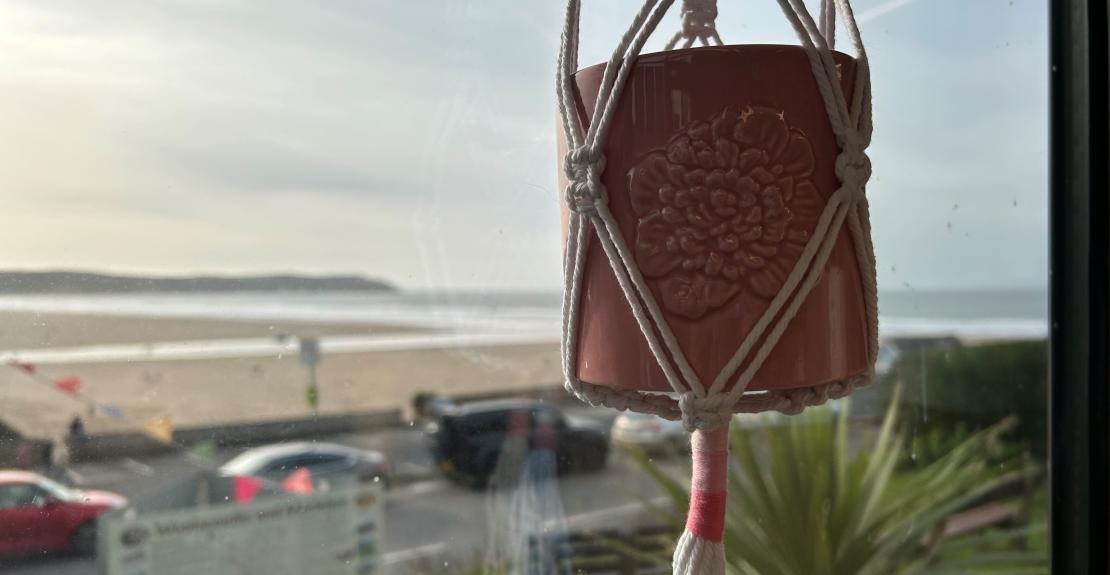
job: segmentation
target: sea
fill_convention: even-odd
[[[324,351],[362,351],[378,349],[402,349],[433,345],[503,345],[515,342],[559,341],[561,295],[557,292],[402,291],[398,292],[131,293],[124,294],[22,295],[0,295],[0,322],[4,311],[264,321],[389,324],[427,328],[427,333],[371,336],[332,336],[321,341]],[[1031,339],[1047,337],[1047,293],[1043,290],[905,290],[880,293],[880,330],[882,337],[956,337],[966,339]],[[222,340],[135,346],[108,346],[63,350],[0,350],[0,358],[20,358],[41,361],[106,361],[271,354],[295,350],[290,342],[254,340]]]

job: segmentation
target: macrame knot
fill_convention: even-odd
[[[831,396],[835,398],[847,395],[851,388],[843,389],[844,384],[841,382],[834,385],[826,385],[788,390],[780,392],[786,403],[777,410],[788,415],[795,415],[801,413],[806,407],[824,404]]]
[[[865,387],[869,385],[874,381],[875,375],[875,369],[873,364],[864,372],[843,383],[848,389],[845,390],[844,395],[846,395],[858,387]],[[830,393],[830,397],[834,398],[838,398],[842,396],[835,396]]]
[[[690,432],[697,430],[711,430],[728,423],[732,414],[732,405],[727,403],[727,395],[719,394],[707,397],[697,397],[693,392],[687,391],[679,396],[679,406],[682,416],[682,421],[686,430]]]
[[[835,172],[842,185],[857,187],[859,192],[862,196],[864,186],[872,175],[872,168],[870,159],[866,152],[866,146],[856,137],[848,137],[841,144],[841,151],[835,162]]]
[[[569,209],[575,213],[588,214],[596,213],[598,203],[605,202],[607,198],[607,191],[600,179],[605,169],[605,155],[596,147],[583,145],[568,151],[564,159],[564,169],[568,182],[565,192],[565,200]]]
[[[697,39],[707,42],[716,35],[715,21],[718,15],[717,0],[684,0],[682,12],[682,37]]]

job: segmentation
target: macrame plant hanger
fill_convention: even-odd
[[[605,183],[609,131],[623,92],[643,47],[675,0],[646,0],[605,65],[592,111],[584,122],[576,82],[581,0],[569,0],[558,61],[557,96],[563,131],[566,228],[562,344],[562,364],[568,390],[589,404],[648,413],[683,422],[692,435],[694,469],[688,523],[674,553],[674,574],[724,574],[725,489],[727,481],[729,423],[733,414],[774,410],[789,414],[838,398],[871,381],[878,344],[877,300],[874,258],[865,187],[872,171],[866,151],[872,135],[870,77],[867,57],[849,0],[821,0],[821,11],[816,22],[802,0],[777,0],[798,36],[830,128],[835,140],[835,189],[830,189],[823,207],[814,209],[814,224],[800,236],[799,253],[764,310],[747,332],[741,334],[735,351],[711,381],[701,379],[686,354],[638,260],[638,244],[628,241],[612,208],[611,195],[626,190],[607,190]],[[798,387],[754,392],[747,389],[817,284],[845,226],[858,271],[863,313],[865,368],[841,379]],[[588,244],[594,242],[599,246],[640,333],[627,333],[628,338],[641,337],[670,388],[668,393],[584,381],[580,374],[579,340]],[[667,49],[723,45],[716,28],[717,0],[683,0],[681,29],[665,44]],[[845,90],[833,50],[836,14],[840,15],[855,53],[853,83]],[[720,126],[738,126],[753,114],[750,108],[738,116],[721,113]],[[704,269],[722,274],[719,262],[709,261]],[[700,308],[687,312],[690,318],[704,311]],[[724,272],[735,278],[735,268],[725,268]]]

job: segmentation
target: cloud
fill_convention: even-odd
[[[0,116],[0,180],[11,225],[0,226],[0,243],[20,248],[0,254],[0,266],[97,265],[116,268],[203,271],[285,269],[361,271],[415,287],[557,287],[560,273],[553,92],[555,55],[562,18],[562,3],[479,0],[424,2],[189,0],[11,1],[0,4]],[[1046,53],[1040,12],[1020,5],[1003,12],[957,0],[935,0],[915,6],[914,18],[879,19],[912,3],[893,0],[859,12],[874,71],[876,101],[875,184],[876,241],[885,257],[898,258],[899,280],[956,284],[1030,275],[998,273],[982,263],[993,252],[1033,254],[1025,269],[1043,270],[1043,257],[1032,246],[1043,238],[1044,168],[1044,76],[1036,71]],[[635,11],[635,2],[587,2],[583,26],[582,64],[605,59]],[[795,41],[777,6],[772,3],[722,11],[722,35],[734,41]],[[944,232],[952,203],[969,196],[955,223],[980,239],[923,241],[922,236]],[[673,13],[661,26],[653,47],[678,24]],[[976,266],[940,263],[966,259]]]
[[[916,0],[887,0],[887,1],[863,11],[857,14],[857,22],[861,25],[879,18],[916,2]]]

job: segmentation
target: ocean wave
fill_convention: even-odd
[[[394,294],[336,293],[266,293],[77,295],[0,296],[0,311],[138,316],[145,317],[321,323],[391,324],[428,328],[442,332],[473,334],[495,334],[500,337],[549,333],[556,337],[561,325],[559,295],[547,292],[529,293],[476,293],[418,292]],[[1035,309],[1017,306],[999,311],[1010,315],[995,317],[945,317],[952,305],[937,305],[880,316],[880,332],[883,337],[945,337],[990,339],[1009,338],[1044,338],[1048,334],[1047,320]]]

